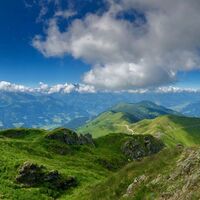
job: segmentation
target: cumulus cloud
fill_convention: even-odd
[[[76,91],[80,93],[95,93],[96,91],[94,87],[94,86],[82,84],[80,84],[76,85],[76,87],[75,91]]]
[[[0,91],[4,91],[15,92],[21,91],[19,92],[32,92],[32,89],[28,87],[22,85],[14,84],[13,84],[9,82],[4,81],[0,81]]]
[[[167,86],[169,87],[159,87],[154,90],[154,92],[159,93],[184,93],[182,92],[191,93],[195,93],[200,92],[200,91],[199,89],[189,88],[182,88],[171,86]]]
[[[96,91],[94,87],[89,85],[81,84],[74,84],[68,83],[62,84],[58,84],[50,86],[49,85],[42,82],[39,83],[39,87],[29,87],[22,85],[12,83],[4,81],[0,81],[0,91],[15,92],[21,92],[40,93],[47,93],[45,94],[61,93],[68,94],[72,92],[85,93],[95,93]]]
[[[70,55],[77,59],[82,59],[92,65],[91,70],[84,75],[83,80],[86,84],[92,85],[96,88],[114,90],[143,88],[148,87],[155,87],[176,81],[176,76],[179,71],[188,71],[200,68],[200,59],[199,55],[200,39],[200,0],[170,0],[166,1],[154,0],[121,0],[117,3],[113,0],[107,0],[109,4],[109,9],[100,14],[88,13],[83,19],[74,19],[69,27],[64,31],[60,30],[55,15],[50,21],[44,38],[39,35],[35,36],[33,40],[33,46],[41,52],[47,57]],[[132,17],[121,17],[127,13]]]
[[[70,93],[75,90],[75,85],[71,84],[67,84],[68,83],[64,84],[58,84],[53,86],[49,88],[48,92],[49,94],[56,93]]]
[[[51,94],[61,93],[62,94],[69,94],[73,92],[76,92],[81,94],[88,93],[95,93],[99,90],[96,90],[94,86],[83,84],[71,84],[73,83],[58,84],[50,86],[49,85],[42,82],[39,83],[39,87],[29,87],[22,85],[17,84],[4,81],[0,81],[0,91],[9,92],[15,92],[30,93]],[[141,94],[146,93],[180,93],[184,92],[195,93],[200,92],[200,89],[186,88],[182,88],[171,86],[167,86],[169,87],[159,87],[152,89],[141,89],[117,90],[114,92],[120,93],[124,93],[124,92]],[[103,90],[105,93],[112,92],[111,90]]]

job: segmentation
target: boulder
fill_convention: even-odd
[[[80,134],[80,136],[75,132],[69,129],[63,128],[58,128],[60,129],[56,129],[51,132],[47,136],[48,139],[53,139],[64,143],[70,145],[83,145],[87,144],[94,145],[94,142],[92,138],[92,135],[90,134],[89,133],[84,135]]]
[[[16,180],[17,182],[29,187],[38,186],[45,186],[52,189],[61,190],[65,190],[69,188],[77,186],[77,180],[76,178],[71,176],[65,177],[64,177],[56,170],[51,171],[47,171],[45,167],[41,165],[40,167],[39,165],[29,162],[25,162],[19,169],[19,173],[16,178]]]
[[[68,188],[77,186],[77,181],[75,177],[69,176],[67,178],[63,178],[59,173],[57,170],[53,170],[53,171],[48,172],[50,173],[45,174],[44,178],[44,182],[46,182],[50,184],[48,185],[52,188],[62,189],[63,190],[68,189]]]
[[[30,162],[25,162],[19,169],[19,173],[17,177],[16,176],[16,181],[19,183],[21,183],[28,186],[34,186],[40,184],[44,176],[44,170],[43,172],[44,167],[43,166],[39,166]]]
[[[121,149],[125,156],[132,160],[135,160],[143,158],[143,157],[157,153],[164,147],[164,145],[161,141],[154,137],[149,135],[147,136],[137,135],[139,136],[134,136],[133,138],[129,139],[123,144]]]

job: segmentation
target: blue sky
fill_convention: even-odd
[[[81,61],[80,60],[76,60],[69,56],[62,58],[46,58],[34,48],[31,45],[31,41],[35,34],[42,33],[43,25],[40,23],[36,23],[36,19],[40,11],[38,5],[31,8],[26,8],[23,0],[7,0],[5,1],[0,1],[0,22],[1,26],[0,37],[0,80],[4,80],[16,83],[24,84],[29,85],[35,85],[42,81],[51,84],[67,82],[74,82],[72,83],[80,82],[81,76],[84,72],[88,70],[89,66]]]
[[[37,20],[42,8],[39,4],[40,0],[33,1],[35,0],[27,0],[25,5],[24,0],[4,0],[0,2],[0,23],[1,27],[0,36],[0,80],[2,80],[29,86],[36,86],[40,81],[50,84],[63,83],[67,82],[74,83],[85,81],[86,84],[93,84],[99,88],[108,86],[99,82],[95,82],[94,79],[102,80],[99,74],[103,75],[105,67],[107,67],[109,71],[115,69],[107,65],[111,63],[117,67],[119,63],[117,63],[115,58],[112,60],[104,59],[105,55],[101,56],[91,55],[87,56],[85,52],[77,53],[73,49],[61,55],[45,56],[41,49],[47,53],[45,54],[52,53],[49,49],[43,49],[46,47],[34,48],[32,44],[33,38],[37,35],[39,35],[44,39],[37,42],[47,41],[50,36],[44,31],[50,29],[48,24],[49,20],[52,20],[57,8],[53,3],[48,5],[48,11],[39,23]],[[110,9],[102,1],[82,0],[77,0],[72,3],[66,3],[68,1],[63,1],[64,3],[60,3],[60,10],[66,10],[73,9],[76,13],[76,19],[81,19],[81,24],[89,12],[96,16],[101,16]],[[180,87],[188,87],[199,88],[200,84],[200,73],[197,65],[196,70],[194,66],[190,71],[184,72],[178,68],[176,78],[177,82],[169,81],[172,77],[167,77],[163,83],[159,80],[152,84],[171,85],[173,84]],[[137,12],[132,9],[132,11],[128,10],[121,12],[117,19],[115,19],[116,24],[120,22],[118,18],[122,18],[128,21],[132,20],[137,21],[133,17],[140,19],[139,26],[142,26],[141,19],[145,19],[142,13]],[[60,20],[56,23],[59,27],[60,33],[67,32],[68,27],[73,23],[74,18],[70,19]],[[147,83],[138,85],[133,82],[127,87],[146,87],[147,84],[151,84],[152,79],[148,77],[148,80],[144,79]],[[114,85],[111,89],[121,88],[126,87],[129,83],[122,87],[119,86],[124,79],[119,76],[119,84]],[[103,52],[98,49],[92,49],[88,46],[84,46],[86,52],[87,48],[92,52],[97,52],[99,55]],[[87,77],[83,78],[84,74],[90,72],[92,73],[92,79]],[[84,26],[89,32],[91,29],[90,25]],[[107,77],[112,75],[112,71],[107,75],[105,72],[105,81]],[[97,71],[94,70],[97,65],[101,65],[104,67],[99,67]],[[123,49],[121,49],[121,54],[123,54]],[[137,76],[133,77],[133,79],[137,79]],[[160,72],[164,77],[163,72]],[[124,52],[128,50],[125,48]],[[113,84],[112,82],[108,84]]]

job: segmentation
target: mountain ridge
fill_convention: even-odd
[[[94,119],[78,129],[78,132],[87,133],[87,132],[91,133],[95,137],[96,137],[108,134],[110,132],[122,132],[125,130],[118,127],[121,125],[129,125],[133,123],[135,123],[144,119],[150,119],[155,118],[161,115],[173,114],[182,115],[177,112],[158,105],[148,101],[141,101],[143,102],[135,103],[121,103],[114,106],[99,115]]]

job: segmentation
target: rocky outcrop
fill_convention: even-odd
[[[58,128],[60,129],[56,129],[49,133],[47,137],[48,139],[52,139],[65,143],[69,145],[83,145],[87,144],[94,145],[94,142],[92,138],[92,135],[90,134],[89,133],[84,135],[80,134],[80,136],[75,132],[69,129],[63,128]]]
[[[167,192],[163,192],[160,196],[159,200],[185,200],[196,199],[200,199],[200,193],[199,189],[200,185],[200,150],[198,149],[185,149],[181,157],[177,162],[175,167],[173,168],[173,172],[168,176],[163,178],[163,179],[159,182],[167,185],[167,188],[165,185],[166,191]]]
[[[159,152],[164,146],[164,144],[159,140],[150,135],[145,136],[139,135],[137,135],[127,141],[123,144],[121,149],[125,156],[132,160],[135,160],[143,158],[143,157],[151,155]]]
[[[42,186],[44,185],[52,189],[66,190],[66,189],[77,186],[77,181],[75,177],[67,176],[69,177],[64,177],[57,171],[56,170],[52,171],[47,171],[45,167],[41,165],[40,167],[39,165],[29,162],[25,162],[19,169],[16,179],[17,182],[22,184],[28,187],[38,186]]]
[[[132,183],[128,186],[124,195],[123,194],[123,199],[129,199],[130,197],[133,199],[136,197],[141,188],[145,186],[156,198],[153,199],[162,200],[195,200],[200,199],[200,189],[199,191],[200,185],[200,149],[194,149],[189,148],[181,150],[183,151],[178,160],[173,163],[172,166],[168,166],[164,171],[164,173],[159,173],[155,175],[150,174],[146,175],[142,175],[134,179]],[[149,199],[147,195],[147,198],[143,197],[145,199]],[[180,148],[179,146],[175,148]]]
[[[143,182],[146,182],[144,181],[148,178],[144,175],[142,175],[140,176],[135,178],[133,182],[129,185],[127,189],[126,194],[123,195],[124,198],[126,198],[130,196],[131,196],[132,193],[134,193],[134,189],[138,188]]]
[[[28,186],[34,186],[40,184],[42,179],[40,178],[44,176],[44,168],[43,166],[39,166],[30,162],[25,162],[19,169],[18,176],[16,177],[16,181],[19,183],[21,183]]]

